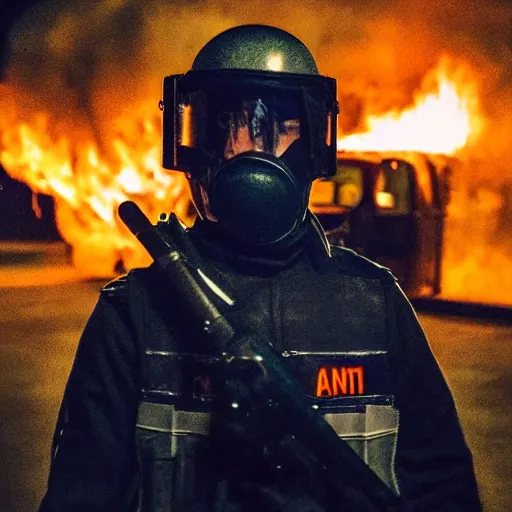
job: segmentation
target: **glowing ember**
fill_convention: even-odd
[[[365,120],[365,124],[368,130],[366,133],[350,135],[342,138],[338,141],[338,150],[373,151],[416,151],[435,154],[453,154],[465,146],[470,138],[476,136],[480,132],[482,123],[478,105],[478,97],[473,83],[464,81],[463,73],[459,71],[451,76],[448,70],[447,60],[443,59],[436,69],[425,77],[423,91],[414,96],[414,105],[401,111],[393,111],[382,115],[368,114]]]

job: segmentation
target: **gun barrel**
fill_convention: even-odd
[[[183,300],[187,308],[202,328],[208,343],[207,349],[213,349],[218,352],[222,352],[225,346],[234,336],[234,330],[200,286],[194,275],[194,270],[189,265],[176,246],[163,236],[159,229],[154,226],[136,204],[130,201],[121,203],[118,210],[120,218],[141,243],[167,278],[173,288]]]

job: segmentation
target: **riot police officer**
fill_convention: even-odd
[[[451,394],[411,306],[388,271],[346,249],[329,246],[319,224],[307,208],[311,181],[336,172],[336,87],[333,79],[320,75],[310,51],[291,34],[270,26],[244,25],[220,33],[202,48],[188,73],[164,78],[163,119],[164,167],[186,172],[199,219],[187,230],[173,217],[159,223],[159,229],[175,242],[237,332],[266,338],[298,383],[297,390],[386,485],[400,496],[403,510],[432,511],[471,511],[481,509],[470,454],[462,434]],[[254,368],[241,365],[238,376],[225,380],[222,356],[203,347],[201,326],[195,325],[179,297],[163,283],[158,268],[136,269],[105,287],[80,341],[58,420],[48,490],[39,511],[254,511],[258,510],[333,511],[350,509],[338,498],[345,482],[335,479],[305,436],[296,438],[297,427],[284,416],[280,404],[270,403],[240,415],[225,412],[226,395],[232,408],[244,409],[258,380],[245,381]]]

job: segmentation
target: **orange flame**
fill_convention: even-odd
[[[116,266],[121,261],[126,268],[148,264],[149,260],[139,244],[123,225],[117,215],[117,206],[127,199],[135,200],[154,223],[160,213],[173,210],[183,219],[189,218],[185,178],[181,173],[165,172],[160,165],[160,132],[157,120],[145,120],[137,126],[135,133],[137,142],[130,141],[129,145],[121,136],[114,137],[111,144],[112,156],[108,159],[100,154],[98,147],[92,140],[75,141],[65,136],[55,139],[51,137],[48,127],[50,116],[40,114],[32,124],[24,123],[2,133],[0,160],[11,176],[28,184],[35,192],[52,195],[56,201],[56,218],[61,235],[73,248],[73,262],[84,276],[111,277]]]
[[[413,105],[402,110],[395,110],[380,115],[369,113],[365,119],[366,132],[344,136],[338,140],[338,151],[366,152],[371,151],[383,152],[388,158],[390,152],[413,151],[425,153],[456,156],[449,165],[455,165],[454,171],[457,176],[446,213],[443,243],[441,296],[448,299],[472,301],[506,305],[512,304],[512,274],[510,270],[511,261],[506,244],[491,243],[493,234],[497,232],[497,224],[504,200],[496,190],[490,190],[488,184],[464,183],[465,169],[478,167],[486,176],[493,164],[468,159],[468,149],[481,139],[485,126],[485,120],[480,109],[476,81],[469,71],[462,66],[451,70],[448,61],[445,57],[436,69],[426,75],[420,91],[414,97]],[[443,166],[445,156],[442,156],[440,162]]]
[[[465,81],[466,70],[460,68],[453,73],[449,72],[447,59],[442,59],[438,67],[425,77],[421,91],[414,96],[414,105],[401,111],[395,110],[382,115],[368,114],[365,120],[368,130],[364,133],[345,136],[338,140],[338,150],[367,151],[415,151],[436,154],[454,154],[480,133],[482,128],[482,117],[479,112],[478,97],[474,82]]]

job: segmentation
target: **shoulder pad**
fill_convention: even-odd
[[[336,246],[331,246],[331,252],[333,261],[338,272],[344,274],[373,279],[384,279],[394,283],[397,280],[388,267],[383,266],[365,257],[360,255],[353,250],[348,248]]]
[[[128,299],[130,293],[130,289],[141,284],[145,284],[149,286],[153,285],[159,279],[157,273],[155,264],[153,262],[149,267],[139,268],[134,268],[127,273],[114,279],[101,288],[100,293],[101,296],[109,299]]]
[[[100,293],[101,297],[112,298],[116,297],[125,296],[128,292],[128,276],[129,275],[125,274],[114,279],[101,288]]]

